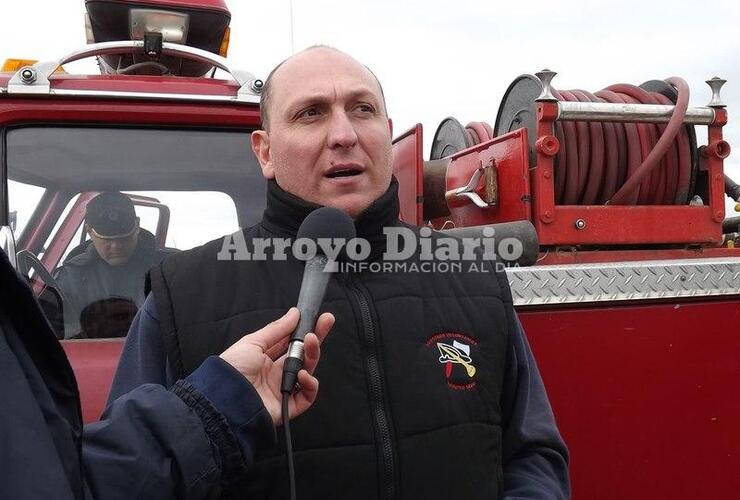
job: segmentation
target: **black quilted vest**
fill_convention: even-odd
[[[513,322],[513,309],[505,276],[487,263],[453,272],[385,272],[347,272],[331,277],[323,308],[336,316],[336,325],[324,343],[316,374],[320,381],[319,396],[312,409],[291,422],[298,494],[301,499],[495,499],[500,493],[502,478],[501,394],[508,332]],[[217,240],[195,249],[174,255],[152,271],[151,283],[171,366],[180,377],[193,371],[208,355],[220,353],[239,338],[278,318],[297,301],[304,263],[290,256],[287,261],[218,260],[224,240]],[[315,207],[283,191],[273,182],[269,182],[267,206],[262,223],[243,231],[251,252],[251,238],[293,237],[303,219]],[[288,499],[288,485],[282,433],[278,429],[279,445],[259,458],[243,491],[245,499]],[[379,261],[385,248],[382,227],[399,225],[396,183],[356,220],[357,234],[372,241],[372,261]],[[418,254],[408,260],[418,262]]]

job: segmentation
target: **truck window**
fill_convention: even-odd
[[[9,209],[11,228],[13,229],[16,236],[20,235],[26,227],[30,219],[33,212],[38,205],[45,191],[43,187],[21,182],[10,180],[8,184],[8,191],[14,195],[9,197]]]
[[[232,233],[239,228],[235,202],[224,192],[204,191],[174,192],[170,191],[135,191],[126,193],[156,198],[171,211],[165,243],[166,247],[181,250],[187,250],[224,235]],[[152,207],[136,206],[136,212],[140,219],[141,227],[153,233],[157,232],[158,210]]]
[[[192,248],[258,221],[264,206],[265,181],[249,146],[249,130],[205,130],[122,127],[27,126],[7,130],[6,164],[9,180],[9,206],[17,213],[16,234],[23,259],[46,272],[30,271],[36,295],[55,293],[60,295],[59,307],[46,307],[45,311],[60,338],[105,338],[125,336],[131,321],[144,300],[144,279],[148,269],[173,253]],[[86,207],[101,193],[114,200],[114,205],[104,205],[101,214],[121,221],[111,224],[110,220],[90,236],[85,225]],[[132,204],[138,227],[126,225],[126,207],[121,208],[121,195]]]
[[[53,244],[53,240],[59,237],[59,232],[63,223],[70,218],[70,212],[73,207],[76,206],[79,198],[79,194],[73,197],[67,204],[63,211],[56,221],[54,227],[48,236],[44,244],[43,249],[47,248]],[[62,257],[59,262],[64,262],[70,251],[79,243],[83,241],[83,225],[80,217],[76,217],[80,221]],[[43,252],[40,252],[39,257],[43,257]]]

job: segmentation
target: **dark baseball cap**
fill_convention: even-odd
[[[86,209],[86,222],[94,235],[100,238],[109,239],[128,237],[135,232],[137,219],[133,203],[129,197],[119,192],[103,192],[88,202]]]

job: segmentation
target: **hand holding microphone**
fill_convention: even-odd
[[[293,392],[296,382],[304,371],[304,357],[306,369],[315,362],[311,361],[311,336],[306,334],[314,329],[318,332],[321,325],[316,322],[319,309],[322,303],[331,274],[334,268],[328,258],[320,252],[306,262],[298,302],[300,318],[292,335],[284,365],[280,391],[282,395],[282,417],[285,436],[286,452],[291,500],[296,499],[296,487],[289,420],[291,399],[295,400],[296,396]],[[341,238],[345,244],[355,236],[354,221],[345,213],[335,208],[322,207],[308,215],[298,230],[297,239],[306,238],[318,243],[323,238],[337,243]],[[315,248],[320,249],[321,245],[317,244]]]
[[[285,352],[290,336],[298,324],[299,316],[298,310],[294,306],[285,315],[253,333],[246,335],[221,354],[221,358],[228,362],[248,380],[258,393],[276,426],[282,424],[280,386],[284,363],[287,356]],[[317,395],[319,381],[312,375],[320,357],[320,344],[328,334],[334,323],[334,315],[325,312],[318,319],[315,326],[315,333],[309,333],[304,340],[305,363],[303,369],[296,375],[302,390],[289,396],[288,405],[289,418],[294,418],[308,409],[313,403]]]
[[[319,309],[322,303],[331,274],[332,264],[326,256],[321,253],[321,245],[316,244],[318,253],[306,262],[297,306],[300,313],[300,320],[292,335],[285,362],[281,387],[281,393],[290,394],[295,386],[300,371],[303,366],[305,346],[304,341],[306,334],[314,329]],[[322,207],[309,214],[301,225],[297,233],[297,239],[304,238],[317,242],[322,239],[337,242],[341,239],[345,243],[355,237],[355,229],[353,220],[345,213],[338,209],[329,207]]]
[[[283,399],[287,398],[287,416],[292,418],[306,411],[313,403],[317,395],[319,382],[313,375],[320,353],[320,344],[328,334],[334,323],[334,316],[327,312],[317,318],[331,274],[328,258],[321,253],[306,261],[297,307],[292,308],[282,317],[253,333],[246,335],[223,353],[221,357],[241,373],[256,389],[276,426],[283,423],[285,413],[281,411],[281,392]],[[355,237],[354,223],[350,217],[338,209],[323,207],[311,213],[304,221],[298,231],[297,238],[308,238],[315,242],[322,238],[335,239],[343,238],[345,242]],[[296,382],[300,383],[301,391],[293,393]]]

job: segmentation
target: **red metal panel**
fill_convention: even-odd
[[[419,226],[423,224],[423,200],[422,196],[423,190],[423,131],[421,123],[411,128],[393,141],[393,172],[399,183],[400,219],[407,223]]]
[[[537,166],[532,172],[533,220],[541,245],[596,244],[611,245],[673,243],[707,243],[718,244],[722,242],[721,225],[724,214],[723,173],[723,160],[715,154],[707,154],[706,162],[710,177],[710,195],[709,206],[621,206],[617,205],[601,206],[567,206],[555,205],[553,165],[555,152],[542,146],[549,140],[557,142],[553,132],[553,123],[557,114],[557,102],[539,102],[537,110]],[[722,126],[727,116],[720,112],[715,123],[709,127],[709,141],[715,144],[722,140]],[[579,231],[575,225],[580,218],[585,222],[585,227]]]
[[[451,214],[448,218],[434,221],[435,227],[441,228],[447,220],[451,220],[455,227],[474,226],[507,221],[528,220],[532,217],[529,192],[527,129],[519,129],[462,151],[452,156],[452,163],[448,169],[446,182],[448,191],[467,185],[476,169],[487,164],[494,158],[498,181],[498,204],[484,209],[479,208],[463,197],[462,203],[449,201]],[[483,195],[484,184],[481,180],[477,193]]]
[[[189,77],[129,75],[83,75],[55,73],[49,79],[52,90],[110,92],[133,92],[163,94],[203,95],[212,96],[236,96],[240,86],[233,80],[229,80]],[[0,73],[0,87],[6,87],[14,73]]]
[[[575,500],[623,500],[632,498],[651,499],[694,500],[698,498],[737,498],[740,487],[740,402],[735,384],[740,377],[740,337],[736,333],[740,319],[740,297],[734,300],[523,311],[520,316],[538,361],[561,430],[571,452],[571,475]]]
[[[50,84],[54,90],[68,90],[106,92],[128,92],[207,95],[220,96],[236,96],[239,86],[235,81],[188,77],[176,77],[125,75],[77,75],[55,74],[50,77]]]
[[[531,172],[533,214],[532,221],[537,231],[539,241],[541,245],[548,245],[550,236],[547,232],[548,225],[554,220],[555,214],[554,169],[554,157],[550,151],[545,152],[541,148],[537,148],[536,155],[536,166]],[[537,135],[538,139],[545,137],[555,137],[553,123],[558,112],[556,103],[544,102],[537,105]]]
[[[730,155],[729,146],[723,139],[723,132],[722,128],[727,122],[727,112],[725,109],[715,108],[715,120],[708,130],[708,146],[701,149],[702,155],[701,164],[707,168],[709,180],[709,200],[713,218],[719,227],[721,233],[721,226],[725,213],[725,200],[724,183],[723,160],[726,156],[723,156],[719,149],[719,144],[723,143],[722,147],[728,149],[724,154]]]
[[[0,125],[20,123],[45,122],[127,124],[233,126],[258,127],[260,122],[258,105],[241,105],[226,103],[149,102],[116,100],[70,100],[50,101],[46,99],[22,99],[0,99]]]
[[[100,340],[72,340],[62,341],[62,345],[75,373],[81,397],[83,419],[85,423],[98,420],[105,406],[113,378],[123,346],[124,339],[102,339]]]
[[[605,244],[610,245],[646,243],[704,243],[711,242],[717,244],[722,243],[721,222],[713,220],[711,206],[655,206],[639,205],[581,206],[570,205],[555,207],[551,222],[546,222],[536,216],[533,221],[542,245],[591,244]],[[585,221],[585,228],[580,230],[575,226],[578,219]]]
[[[740,248],[700,248],[693,248],[660,249],[616,250],[574,251],[566,248],[541,253],[537,261],[537,265],[554,265],[596,263],[642,261],[653,260],[693,259],[705,258],[740,257]]]

